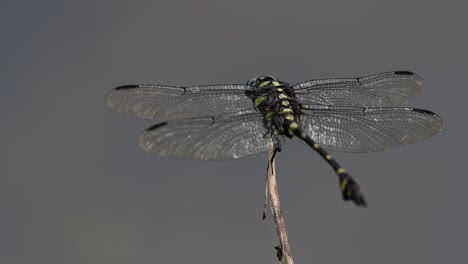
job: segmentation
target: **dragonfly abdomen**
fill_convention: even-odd
[[[338,176],[339,180],[340,189],[344,200],[352,200],[356,205],[365,207],[366,203],[363,195],[357,183],[335,159],[324,149],[315,141],[308,135],[303,130],[296,121],[285,120],[283,123],[283,128],[287,133],[292,134],[296,136],[308,145],[318,153],[333,169]]]

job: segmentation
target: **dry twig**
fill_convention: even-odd
[[[272,143],[269,149],[269,156],[267,170],[267,175],[265,199],[265,209],[266,205],[266,198],[269,194],[270,205],[272,212],[277,232],[279,239],[280,245],[276,247],[278,260],[282,263],[288,264],[292,264],[294,263],[290,248],[289,243],[287,236],[286,225],[282,214],[278,192],[277,188],[274,155],[275,157],[275,149]],[[264,209],[263,218],[265,220],[265,211]]]

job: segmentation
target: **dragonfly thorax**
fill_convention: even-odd
[[[298,123],[300,114],[300,105],[296,99],[293,88],[287,83],[279,81],[276,77],[270,76],[262,76],[250,80],[247,84],[251,86],[252,90],[249,97],[251,97],[255,108],[260,112],[261,112],[264,118],[264,126],[271,135],[277,134],[284,135],[292,138],[293,134],[289,132],[289,125],[292,123]]]

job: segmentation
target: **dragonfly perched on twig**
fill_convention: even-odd
[[[366,206],[365,199],[356,182],[335,160],[325,149],[346,152],[373,152],[417,142],[432,136],[442,129],[442,121],[435,113],[425,110],[399,106],[420,93],[422,86],[422,80],[418,75],[407,71],[396,71],[355,78],[335,78],[311,80],[291,85],[273,76],[263,76],[252,79],[245,84],[205,85],[186,87],[159,85],[126,85],[115,88],[107,96],[107,105],[116,111],[136,117],[161,121],[141,133],[139,145],[149,153],[185,159],[206,160],[218,160],[235,159],[267,151],[270,142],[274,142],[275,150],[279,151],[286,138],[297,137],[317,152],[333,169],[338,176],[343,199],[352,201],[359,206]]]

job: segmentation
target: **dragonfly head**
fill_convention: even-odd
[[[258,88],[266,87],[267,86],[273,82],[279,82],[278,78],[277,78],[273,76],[269,75],[267,76],[261,76],[254,78],[253,78],[246,83],[247,86],[250,86]]]

